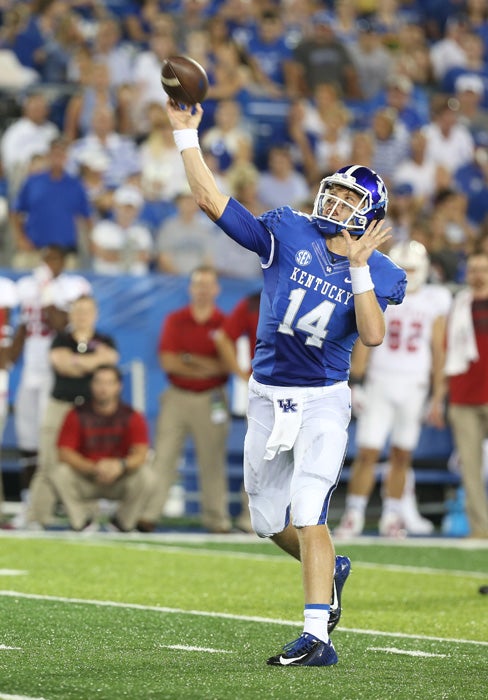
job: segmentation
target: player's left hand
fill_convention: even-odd
[[[369,258],[374,250],[378,248],[391,238],[391,227],[384,228],[384,220],[370,222],[364,234],[355,239],[351,237],[350,233],[346,229],[342,230],[342,234],[346,244],[346,254],[352,267],[362,267],[367,265]]]

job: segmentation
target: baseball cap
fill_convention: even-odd
[[[455,92],[472,91],[481,96],[484,92],[484,85],[483,81],[481,77],[475,74],[464,74],[459,76],[455,81]]]
[[[79,164],[98,172],[102,172],[106,171],[109,165],[108,157],[100,150],[91,148],[84,148],[78,155],[77,159]]]
[[[114,203],[120,205],[129,205],[139,209],[142,205],[144,201],[143,197],[139,190],[132,186],[125,185],[117,189],[114,194]]]

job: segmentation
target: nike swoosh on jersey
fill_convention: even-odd
[[[345,283],[351,283],[351,279],[347,277],[345,277],[344,280]]]
[[[282,656],[280,656],[280,664],[285,665],[289,665],[294,662],[303,659],[308,654],[303,654],[302,656],[290,658],[286,658]]]

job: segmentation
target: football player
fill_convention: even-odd
[[[426,283],[429,271],[429,259],[425,247],[417,241],[408,241],[394,245],[389,254],[392,260],[407,271],[407,296],[401,306],[388,308],[385,313],[386,329],[385,340],[379,347],[368,348],[360,344],[354,349],[351,375],[354,381],[366,380],[359,392],[361,396],[357,426],[356,441],[358,449],[348,486],[345,512],[334,534],[339,537],[357,536],[363,532],[367,502],[375,484],[375,467],[387,442],[390,437],[389,465],[383,489],[383,504],[379,527],[380,534],[391,537],[401,537],[407,534],[431,534],[433,527],[432,522],[419,516],[413,488],[412,453],[417,444],[426,411],[426,401],[431,388],[430,404],[427,408],[427,421],[440,428],[444,426],[443,409],[444,405],[443,376],[445,327],[451,300],[450,291],[443,286]],[[353,408],[356,389],[353,385]]]
[[[391,237],[383,222],[387,205],[387,190],[381,178],[369,168],[358,165],[346,166],[321,182],[311,216],[284,205],[256,217],[234,199],[220,191],[200,152],[197,130],[203,115],[201,104],[189,109],[169,102],[167,110],[193,195],[202,210],[233,239],[260,257],[263,275],[256,348],[249,385],[248,425],[244,448],[244,481],[249,500],[252,526],[259,536],[268,538],[301,562],[305,602],[303,634],[267,661],[276,666],[330,666],[338,661],[328,630],[335,560],[333,543],[326,523],[330,499],[338,481],[346,449],[350,416],[350,391],[348,383],[351,350],[359,335],[366,346],[381,344],[385,330],[383,313],[388,304],[402,302],[406,284],[404,271],[376,249]]]

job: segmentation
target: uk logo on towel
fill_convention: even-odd
[[[293,399],[287,398],[289,399],[282,399],[278,400],[278,403],[281,409],[284,413],[292,412],[296,412],[297,408],[297,404],[293,403]]]

